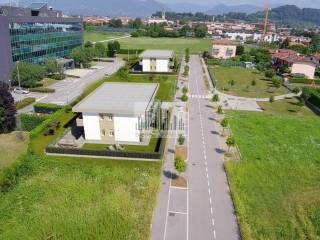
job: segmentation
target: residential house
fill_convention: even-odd
[[[105,83],[91,94],[75,106],[73,108],[73,112],[81,113],[81,116],[77,120],[77,127],[84,127],[84,138],[88,142],[112,144],[119,143],[127,143],[138,144],[143,141],[142,136],[148,131],[148,127],[142,127],[145,126],[149,126],[149,120],[150,113],[153,107],[155,97],[159,86],[153,83]]]
[[[236,56],[236,50],[238,43],[234,41],[227,39],[217,39],[213,41],[212,50],[212,56],[215,58],[224,59],[228,59]]]
[[[285,66],[289,68],[291,72],[292,75],[303,75],[309,79],[314,79],[315,72],[317,65],[316,61],[314,61],[314,59],[301,54],[293,50],[287,49],[270,49],[269,51],[272,56],[273,60],[273,64],[275,68],[279,69],[280,67]]]
[[[142,70],[144,72],[170,72],[172,69],[174,65],[175,54],[174,51],[170,50],[147,50],[142,53],[139,56],[141,60]]]

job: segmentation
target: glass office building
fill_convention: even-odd
[[[82,18],[78,17],[68,17],[63,15],[61,11],[57,11],[50,8],[44,3],[31,4],[28,8],[5,6],[0,6],[0,81],[8,82],[10,79],[10,73],[16,62],[27,62],[37,64],[41,64],[46,58],[51,57],[59,58],[68,57],[74,48],[82,45],[83,41],[83,33]]]
[[[61,57],[67,57],[74,48],[82,44],[82,28],[81,23],[32,23],[9,23],[11,51],[13,62],[22,61],[38,64],[43,62],[45,58],[52,57],[58,58]]]

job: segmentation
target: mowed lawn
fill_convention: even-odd
[[[160,173],[161,163],[152,163],[132,161],[122,161],[83,159],[69,159],[29,157],[33,169],[33,173],[20,179],[20,183],[9,192],[4,195],[0,195],[0,238],[9,240],[22,239],[94,239],[134,240],[150,239],[150,226],[160,179]]]
[[[183,38],[162,38],[140,37],[136,38],[131,37],[118,40],[122,49],[160,49],[167,50],[167,49],[174,50],[179,56],[183,53],[186,48],[190,48],[191,53],[197,54],[206,51],[210,51],[211,47],[211,39]],[[85,32],[84,37],[85,41],[95,41],[93,42],[99,41],[106,40],[123,36],[125,34],[119,35],[117,33],[113,33],[105,32],[107,33],[93,32]]]
[[[242,112],[228,112],[227,115],[230,120],[230,124],[243,158],[241,162],[227,162],[226,167],[232,192],[235,200],[235,204],[241,227],[243,239],[319,239],[320,233],[320,127],[320,118],[304,107],[295,113],[286,111],[292,105],[279,102],[277,107],[270,103],[266,103],[264,107],[271,111],[264,113]],[[299,115],[302,111],[304,116]]]
[[[247,97],[255,97],[262,98],[285,94],[290,92],[282,86],[279,88],[275,88],[270,80],[265,77],[263,73],[262,73],[257,70],[249,69],[238,67],[225,67],[220,66],[216,67],[211,67],[210,70],[214,77],[218,81],[217,86],[219,90],[228,94],[236,96]],[[232,79],[234,81],[234,85],[231,84]],[[251,84],[255,80],[255,85]]]
[[[7,166],[11,163],[18,158],[18,156],[22,154],[27,151],[28,139],[28,133],[23,133],[13,132],[9,134],[0,134],[0,169]],[[22,138],[19,137],[22,136]]]
[[[186,48],[190,48],[191,53],[197,54],[206,51],[210,51],[211,41],[210,39],[183,38],[157,38],[145,37],[133,38],[131,37],[129,38],[120,39],[121,48],[126,49],[167,49],[174,50],[177,54],[181,55]]]
[[[84,32],[84,41],[86,42],[88,41],[95,42],[107,40],[118,38],[127,35],[126,33],[114,32]]]

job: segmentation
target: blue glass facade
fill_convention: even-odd
[[[74,48],[82,44],[82,24],[79,22],[71,22],[65,23],[61,22],[57,23],[51,22],[40,23],[34,22],[28,22],[24,23],[9,23],[10,41],[12,58],[13,62],[22,61],[38,64],[43,62],[46,57],[67,57]]]

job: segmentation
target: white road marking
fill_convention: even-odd
[[[202,118],[201,107],[199,98],[201,98],[201,96],[197,98],[199,112],[200,124],[201,132],[203,147],[203,154],[205,157],[206,153],[206,148],[204,136],[203,120]],[[208,190],[210,206],[210,210],[212,219],[214,218],[213,213],[213,209],[211,195],[210,185],[209,178],[208,170],[207,166],[207,162],[205,161],[206,168],[206,172],[208,184]],[[197,91],[199,94],[199,87],[197,78],[196,77],[196,83]],[[216,233],[214,227],[214,223],[213,226],[213,234],[215,240],[216,238]],[[205,96],[204,98],[206,98]]]

